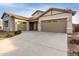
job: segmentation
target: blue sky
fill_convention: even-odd
[[[12,13],[23,16],[30,17],[33,12],[37,10],[43,10],[44,11],[50,8],[58,8],[67,9],[71,9],[77,11],[76,15],[73,17],[73,23],[79,23],[79,4],[77,3],[22,3],[24,4],[20,3],[15,3],[17,4],[13,3],[0,3],[0,18],[4,12],[7,12]]]

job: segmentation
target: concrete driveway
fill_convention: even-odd
[[[3,40],[0,40],[0,55],[4,55],[8,56],[6,55],[11,56],[9,55],[16,56],[58,56],[56,55],[60,56],[67,55],[67,34],[63,33],[59,33],[47,32],[42,32],[30,31],[26,31],[21,34],[11,38]]]

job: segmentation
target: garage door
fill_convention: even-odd
[[[41,27],[42,32],[43,31],[50,32],[60,32],[65,33],[66,31],[66,19],[57,19],[53,20],[47,20],[41,21],[42,26],[41,24],[42,29]]]

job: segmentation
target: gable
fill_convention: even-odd
[[[9,20],[10,18],[8,14],[4,14],[2,18],[4,20]]]
[[[36,16],[41,14],[43,12],[37,12],[32,16]]]
[[[50,8],[42,14],[35,19],[39,19],[40,17],[47,16],[59,15],[63,13],[70,13],[73,17],[75,14],[77,12],[70,9],[64,9],[54,8]]]
[[[4,17],[5,18],[9,17],[9,15],[5,14]]]
[[[5,14],[4,12],[1,18],[2,19],[6,16],[6,12]]]
[[[61,13],[65,13],[64,12],[58,11],[52,11],[52,13],[53,15]]]
[[[43,13],[44,12],[37,12],[33,15],[31,16],[36,17],[37,17]]]
[[[51,11],[47,12],[47,13],[42,16],[45,16],[52,15],[52,11]]]
[[[59,14],[64,12],[59,11],[51,10],[49,11],[45,14],[42,16],[47,16]]]
[[[28,20],[28,18],[23,16],[15,15],[17,14],[7,13],[3,13],[2,17],[1,18],[1,19],[6,18],[4,19],[9,18],[15,19],[13,18],[15,18],[23,20]]]

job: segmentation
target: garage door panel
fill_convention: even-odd
[[[57,21],[53,20],[55,21],[50,20],[46,21],[42,21],[42,24],[41,22],[42,25],[41,24],[42,29],[42,31],[53,32],[66,32],[66,20],[62,19],[64,20],[55,20]]]

